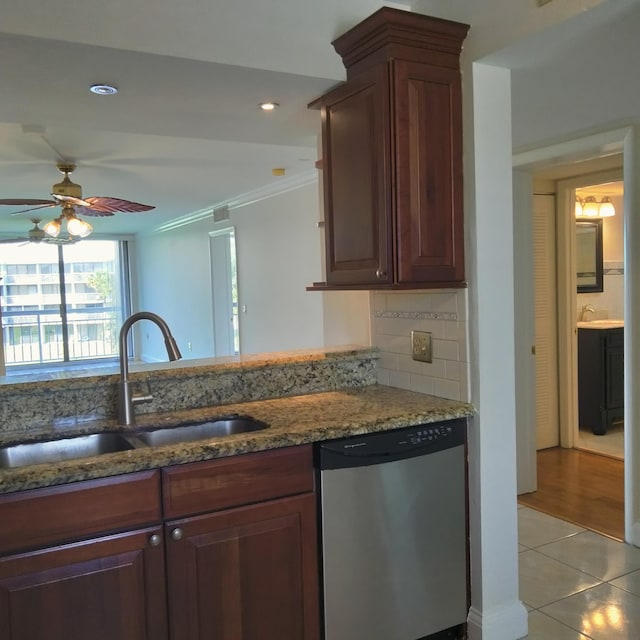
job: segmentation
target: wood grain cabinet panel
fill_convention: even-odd
[[[308,494],[171,522],[166,525],[169,596],[172,640],[283,640],[319,640],[319,596],[314,495]]]
[[[326,288],[429,288],[465,286],[462,185],[462,123],[459,54],[469,26],[396,9],[383,8],[333,42],[347,69],[347,81],[311,103],[309,107],[322,109],[322,172],[325,216]]]
[[[128,529],[161,522],[160,485],[160,472],[156,470],[78,482],[59,486],[17,492],[0,496],[0,554],[23,549],[31,549],[113,531]]]
[[[149,544],[151,535],[162,535],[162,530],[158,528],[127,533],[0,558],[0,637],[5,640],[163,640],[167,638],[165,574],[163,546]]]
[[[0,496],[0,638],[4,640],[272,640],[319,640],[319,595],[316,522],[312,449],[308,445],[172,467],[164,470],[165,513],[161,511],[160,470]],[[155,527],[124,530],[153,520]],[[111,535],[87,536],[100,530]]]

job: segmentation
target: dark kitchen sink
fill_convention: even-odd
[[[51,463],[129,450],[135,447],[120,434],[112,433],[102,433],[50,441],[21,444],[0,448],[0,468],[11,468],[44,463]]]
[[[149,446],[156,446],[192,442],[205,439],[216,438],[262,430],[268,428],[268,424],[250,417],[251,416],[232,415],[196,423],[187,423],[172,427],[168,427],[150,431],[144,431],[136,433],[136,437]]]

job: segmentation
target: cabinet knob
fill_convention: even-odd
[[[149,543],[152,547],[156,547],[160,545],[162,540],[160,535],[158,534],[152,534],[149,539]]]
[[[171,537],[174,541],[178,541],[182,539],[183,537],[183,530],[179,528],[175,528],[175,529],[171,531]]]
[[[386,278],[387,274],[386,271],[382,270],[383,269],[379,269],[377,270],[376,271],[376,277],[379,279]]]

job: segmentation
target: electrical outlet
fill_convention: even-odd
[[[411,331],[412,357],[413,360],[430,363],[432,362],[432,335],[430,332],[416,331]]]

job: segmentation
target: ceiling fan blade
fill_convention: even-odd
[[[0,244],[18,243],[21,242],[29,242],[29,238],[0,238]]]
[[[38,210],[51,207],[56,206],[56,202],[50,202],[47,204],[43,204],[39,206],[33,207],[30,208],[12,212],[11,211],[9,215],[18,215],[32,211]]]
[[[68,204],[76,206],[89,206],[89,203],[85,200],[73,196],[56,194],[52,193],[52,196],[57,204]]]
[[[52,205],[56,203],[52,200],[36,199],[19,198],[17,199],[0,199],[0,205],[24,206],[31,205]]]
[[[88,208],[92,211],[86,211],[84,215],[97,215],[112,214],[116,212],[143,212],[153,210],[155,206],[141,204],[132,201],[109,197],[87,197]]]

